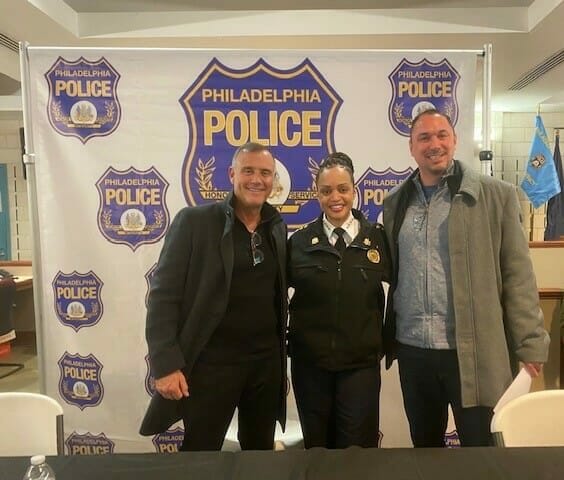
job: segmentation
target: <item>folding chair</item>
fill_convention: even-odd
[[[29,456],[38,454],[51,455],[64,454],[63,409],[57,401],[47,396],[35,393],[13,392],[0,393],[0,411],[3,417],[0,422],[0,456]]]
[[[509,447],[536,446],[564,446],[564,390],[547,390],[525,394],[509,402],[494,414],[491,425],[491,430],[495,445]]]

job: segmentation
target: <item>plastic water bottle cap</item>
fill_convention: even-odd
[[[31,464],[35,466],[39,465],[45,462],[45,456],[43,455],[36,455],[32,457],[31,458]]]

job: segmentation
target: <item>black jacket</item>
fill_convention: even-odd
[[[341,257],[337,251],[329,242],[324,232],[322,216],[290,237],[288,250],[289,262],[289,282],[295,289],[290,305],[289,344],[291,356],[297,360],[311,361],[318,367],[336,371],[373,365],[379,362],[382,355],[382,325],[385,303],[382,281],[390,282],[390,259],[384,231],[380,224],[370,225],[359,211],[353,210],[353,214],[360,222],[360,232]]]
[[[235,217],[231,194],[224,202],[184,208],[178,212],[167,233],[157,266],[151,281],[146,324],[146,334],[152,373],[156,379],[180,369],[189,377],[196,361],[224,316],[228,304],[234,257],[232,229]],[[269,203],[263,206],[275,217],[269,222],[273,244],[280,272],[277,293],[279,301],[279,327],[281,347],[282,375],[280,408],[278,419],[284,428],[286,412],[286,391],[285,378],[286,366],[285,335],[287,314],[286,249],[287,230],[279,213]],[[181,418],[177,410],[178,401],[165,399],[155,392],[139,430],[142,435],[151,435],[164,431]]]

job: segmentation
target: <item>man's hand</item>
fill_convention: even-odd
[[[542,363],[523,363],[523,366],[527,371],[530,375],[532,378],[538,377],[542,369],[543,365]]]
[[[170,374],[155,380],[155,388],[165,399],[176,400],[180,400],[181,398],[189,396],[188,383],[184,375],[179,369]]]

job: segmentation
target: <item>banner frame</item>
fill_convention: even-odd
[[[42,292],[39,286],[43,285],[42,258],[41,253],[41,233],[39,229],[39,214],[37,194],[37,183],[35,165],[37,160],[34,149],[33,120],[31,110],[31,85],[29,50],[55,50],[61,52],[98,50],[110,51],[191,51],[198,52],[207,51],[215,53],[228,52],[280,52],[280,49],[266,49],[254,48],[234,49],[196,48],[182,48],[94,47],[31,46],[26,41],[19,43],[22,86],[22,103],[25,143],[25,151],[23,158],[25,164],[28,182],[28,195],[31,230],[32,252],[32,269],[35,288],[33,292],[34,299],[36,337],[40,393],[46,393],[45,362],[45,355],[43,345],[44,337],[43,333],[44,327]],[[292,54],[302,51],[312,53],[318,52],[323,53],[338,52],[338,54],[371,52],[384,53],[439,53],[443,54],[466,53],[473,53],[483,59],[482,98],[482,124],[484,149],[489,149],[491,144],[490,128],[491,122],[491,82],[492,60],[492,44],[485,44],[482,49],[291,49]],[[487,166],[482,161],[482,173],[486,173],[483,168],[488,168],[487,174],[491,174],[492,161]]]

